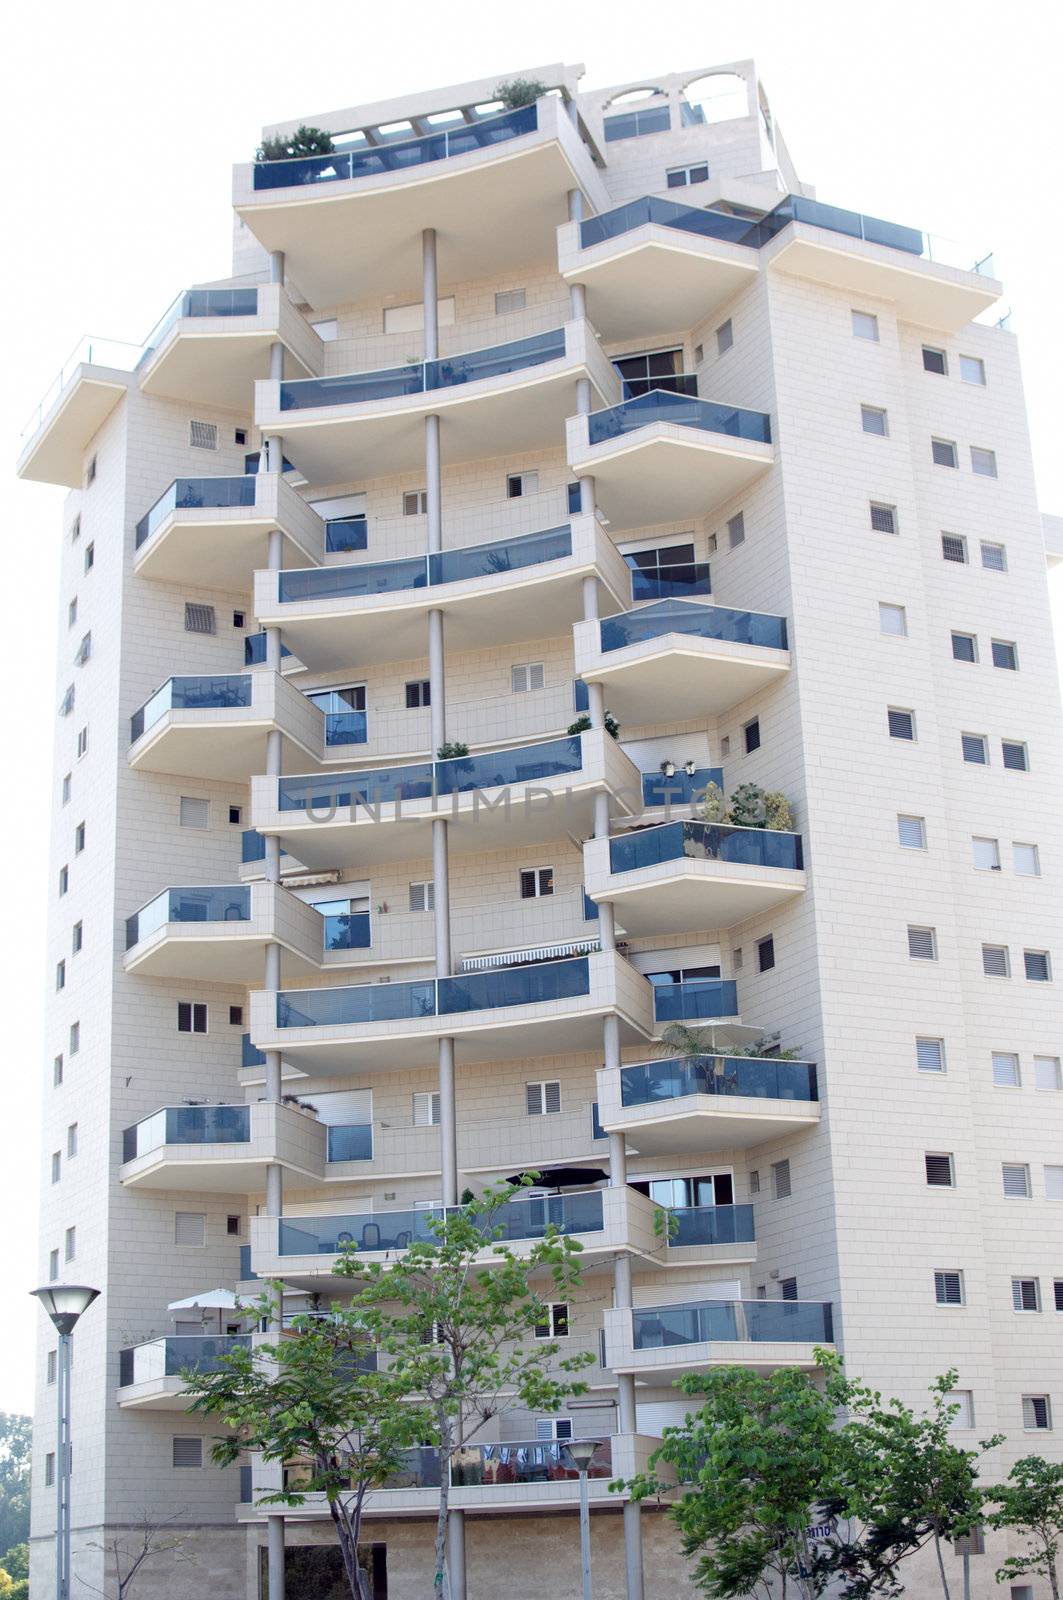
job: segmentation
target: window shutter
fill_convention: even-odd
[[[1040,1057],[1034,1057],[1035,1087],[1041,1091],[1059,1091],[1062,1087],[1060,1062],[1058,1058]]]
[[[1046,1430],[1050,1428],[1050,1422],[1049,1401],[1047,1396],[1024,1396],[1022,1401],[1023,1417],[1023,1425],[1025,1430]]]
[[[749,1194],[760,1194],[760,1177],[759,1170],[754,1169],[748,1173]]]
[[[196,1213],[176,1212],[174,1222],[174,1241],[176,1245],[195,1246],[204,1246],[206,1242],[206,1214]]]
[[[194,420],[190,420],[190,447],[215,451],[218,443],[218,428],[216,423]]]
[[[1003,572],[1007,571],[1006,549],[1004,545],[997,543],[981,542],[980,546],[981,562],[983,568]]]
[[[967,1390],[953,1390],[950,1396],[950,1400],[958,1409],[950,1425],[951,1427],[961,1429],[972,1429],[974,1425],[974,1408],[972,1392]]]
[[[426,1091],[413,1093],[413,1126],[431,1126],[438,1125],[440,1120],[440,1096],[438,1092],[431,1092]]]
[[[727,527],[729,539],[729,547],[733,549],[745,542],[746,536],[744,522],[744,513],[740,511],[727,521]]]
[[[966,763],[988,765],[986,746],[984,737],[962,733],[961,738],[963,759]]]
[[[209,825],[209,801],[201,798],[182,796],[180,800],[180,826],[189,828],[206,829]]]
[[[982,945],[983,971],[986,976],[1003,977],[1008,977],[1008,955],[1007,948],[993,945]]]
[[[942,534],[941,540],[943,560],[964,564],[967,560],[966,543],[962,537],[945,534]]]
[[[1025,976],[1028,981],[1045,982],[1049,981],[1050,977],[1049,958],[1047,952],[1033,951],[1026,950],[1024,954],[1024,962]]]
[[[781,1296],[784,1301],[798,1301],[798,1282],[796,1278],[788,1278],[782,1280],[780,1285],[781,1291]]]
[[[962,1275],[959,1271],[939,1270],[934,1273],[935,1287],[935,1294],[937,1303],[945,1305],[963,1305],[963,1292]]]
[[[544,1100],[544,1109],[547,1114],[559,1113],[561,1109],[561,1087],[559,1079],[554,1081],[548,1081],[543,1084]]]
[[[917,1066],[919,1070],[939,1072],[944,1071],[944,1054],[942,1041],[938,1039],[924,1038],[917,1038],[916,1043]]]
[[[787,1198],[792,1194],[790,1164],[788,1158],[772,1164],[773,1192],[776,1199]]]
[[[909,956],[913,959],[932,961],[936,960],[936,951],[935,930],[931,928],[909,926],[907,930]]]
[[[920,817],[899,815],[897,819],[899,843],[905,848],[922,849],[926,847],[924,819]]]
[[[1063,1200],[1063,1166],[1055,1165],[1046,1165],[1044,1169],[1045,1189],[1046,1198],[1054,1200]]]
[[[1063,1312],[1063,1280],[1055,1280],[1054,1285],[1054,1298],[1055,1310],[1058,1312]]]
[[[434,910],[434,882],[430,881],[414,882],[409,885],[409,909],[413,912],[422,912]]]
[[[495,292],[495,315],[502,315],[517,312],[525,309],[526,303],[526,290],[521,288]]]
[[[1012,1053],[1001,1053],[992,1054],[992,1071],[993,1081],[996,1086],[1013,1087],[1019,1087],[1021,1082],[1018,1056]]]
[[[1025,1164],[1004,1163],[1002,1169],[1003,1193],[1008,1197],[1028,1198],[1030,1194],[1029,1169]]]
[[[203,1463],[203,1439],[198,1437],[182,1437],[174,1436],[172,1442],[172,1465],[176,1468],[200,1468]]]
[[[1037,1279],[1016,1279],[1012,1278],[1012,1295],[1013,1309],[1018,1312],[1036,1312],[1040,1311],[1039,1284]]]
[[[1028,759],[1025,745],[1011,741],[1002,741],[1002,757],[1004,768],[1011,770],[1028,771]]]
[[[902,709],[888,708],[888,726],[890,737],[906,740],[914,740],[914,719],[911,711]]]
[[[215,608],[211,605],[186,602],[185,607],[185,631],[207,635],[214,635],[216,631]]]
[[[951,1154],[938,1154],[926,1153],[925,1158],[925,1165],[926,1181],[929,1186],[939,1186],[952,1187],[954,1183],[953,1170],[953,1159]]]
[[[897,525],[896,508],[888,504],[870,502],[870,521],[872,531],[893,534],[897,533]]]

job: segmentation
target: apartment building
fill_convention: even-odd
[[[579,1548],[567,1437],[599,1440],[589,1479],[595,1594],[618,1600],[695,1594],[668,1515],[607,1492],[685,1412],[673,1380],[719,1363],[812,1367],[815,1344],[834,1344],[852,1372],[917,1405],[936,1373],[959,1369],[958,1442],[1005,1433],[994,1471],[1032,1449],[1058,1459],[1063,1418],[1063,1033],[1053,979],[1063,953],[1056,832],[1063,751],[1046,575],[1015,337],[998,324],[992,262],[900,224],[837,208],[798,178],[751,61],[581,93],[581,66],[530,68],[540,98],[507,110],[492,79],[299,119],[332,133],[334,154],[235,167],[233,277],[183,291],[143,346],[79,351],[29,425],[21,475],[64,486],[42,1177],[41,1281],[75,1278],[104,1290],[77,1333],[72,1444],[73,1572],[102,1589],[106,1540],[148,1515],[173,1515],[194,1566],[156,1561],[139,1582],[143,1600],[206,1592],[233,1600],[325,1593],[334,1536],[323,1505],[263,1506],[278,1470],[211,1464],[212,1423],[188,1411],[180,1374],[249,1336],[233,1306],[266,1275],[284,1280],[286,1314],[331,1301],[344,1241],[380,1259],[424,1231],[425,1213],[521,1171],[540,1175],[505,1220],[515,1250],[553,1221],[583,1244],[583,1289],[544,1330],[594,1357],[584,1402],[553,1417],[505,1410],[451,1466],[453,1596],[572,1593]],[[379,1600],[424,1600],[439,1460],[427,1449],[368,1507],[366,1556]],[[55,1354],[42,1333],[34,1468],[33,1592],[52,1592]],[[1000,1539],[972,1563],[975,1595],[991,1594]],[[704,1031],[693,1057],[660,1044],[672,1023]],[[705,812],[714,784],[739,810]]]

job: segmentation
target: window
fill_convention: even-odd
[[[598,1101],[593,1101],[590,1106],[592,1130],[592,1140],[596,1141],[603,1140],[607,1140],[609,1136],[606,1130],[602,1126],[600,1121]]]
[[[603,120],[604,137],[606,142],[642,136],[668,130],[670,126],[670,114],[667,104],[606,116]]]
[[[216,631],[216,621],[215,608],[211,605],[186,602],[184,610],[184,627],[187,632],[205,635],[213,635]]]
[[[86,841],[86,823],[83,821],[76,826],[74,836],[74,850],[76,855],[84,852]]]
[[[61,804],[66,805],[71,798],[72,774],[69,773],[63,776],[61,787]]]
[[[851,310],[851,317],[852,333],[854,337],[873,342],[879,342],[879,329],[877,316],[866,312]]]
[[[914,713],[908,709],[888,707],[887,712],[889,737],[896,739],[910,741],[914,741],[916,736]]]
[[[58,992],[65,987],[66,977],[66,967],[65,960],[61,959],[56,966],[55,988]]]
[[[932,438],[932,462],[937,465],[954,469],[958,467],[958,454],[955,442],[937,438]]]
[[[520,498],[538,494],[539,490],[539,475],[537,471],[507,475],[506,482],[507,498]]]
[[[63,1083],[64,1069],[64,1062],[62,1054],[53,1057],[53,1087],[59,1087]]]
[[[427,493],[424,489],[415,491],[404,491],[402,498],[402,514],[406,516],[427,514]]]
[[[80,1046],[80,1023],[76,1021],[70,1025],[69,1034],[69,1054],[73,1055],[79,1052]]]
[[[76,744],[76,758],[79,760],[83,758],[87,752],[88,748],[88,726],[84,725],[78,732]]]
[[[911,959],[933,961],[937,959],[935,928],[909,925],[907,929],[908,955]]]
[[[624,561],[631,571],[632,601],[680,598],[710,593],[710,574],[707,564],[696,562],[694,542],[684,542],[622,552]]]
[[[59,1183],[61,1176],[61,1151],[54,1151],[51,1157],[51,1182],[53,1185]]]
[[[64,1257],[66,1262],[69,1262],[76,1258],[77,1234],[76,1226],[71,1226],[66,1229],[64,1239]]]
[[[70,532],[70,539],[72,543],[77,541],[80,537],[81,531],[81,523],[80,514],[74,518],[71,525]]]
[[[1021,1087],[1021,1074],[1019,1058],[1017,1054],[1009,1052],[992,1052],[992,1076],[994,1087]]]
[[[962,536],[943,533],[941,537],[942,555],[944,560],[960,564],[966,564],[968,559],[966,539]]]
[[[744,513],[740,511],[727,521],[729,548],[734,549],[745,542],[745,536]]]
[[[78,1151],[78,1125],[76,1122],[69,1125],[67,1131],[67,1157],[72,1158],[76,1156]]]
[[[73,925],[72,932],[72,953],[75,954],[80,952],[83,947],[83,922],[79,920]]]
[[[243,1022],[243,1007],[239,1005],[230,1005],[228,1009],[228,1018],[230,1026],[242,1026]]]
[[[756,946],[758,967],[759,972],[763,972],[773,969],[775,964],[775,958],[773,936],[769,936],[757,942]]]
[[[228,1236],[239,1237],[242,1232],[242,1219],[240,1215],[229,1214],[226,1218],[226,1232]]]
[[[1037,844],[1013,842],[1012,846],[1013,862],[1013,868],[1017,875],[1040,876],[1039,851]]]
[[[735,972],[742,970],[744,963],[744,953],[742,947],[737,947],[732,952],[732,967]]]
[[[986,569],[1002,572],[1007,572],[1007,564],[1006,547],[1002,544],[983,541],[980,544],[981,566]]]
[[[526,306],[526,291],[523,287],[495,292],[495,316],[518,312],[524,310]]]
[[[959,360],[960,379],[964,382],[981,386],[986,386],[986,371],[984,361],[980,358],[970,356],[960,355]]]
[[[1017,1312],[1041,1312],[1039,1282],[1038,1278],[1011,1278],[1012,1307]]]
[[[1032,1194],[1029,1165],[1020,1163],[1003,1163],[1002,1168],[1002,1186],[1005,1197],[1012,1198],[1030,1198]]]
[[[921,1071],[941,1073],[945,1070],[944,1041],[939,1038],[916,1037],[916,1068]]]
[[[57,1373],[57,1351],[53,1349],[47,1352],[46,1369],[46,1383],[51,1384],[56,1383]]]
[[[56,1248],[49,1252],[49,1281],[56,1281],[59,1276],[59,1250]]]
[[[982,944],[982,963],[984,976],[1006,978],[1010,976],[1010,968],[1009,953],[1007,947],[988,944]]]
[[[1023,1431],[1048,1431],[1052,1428],[1050,1399],[1047,1395],[1027,1395],[1022,1397]]]
[[[201,1468],[203,1464],[203,1441],[201,1437],[190,1437],[172,1436],[172,1467],[177,1468]]]
[[[84,569],[86,573],[94,567],[94,542],[90,542],[85,548],[84,557]]]
[[[948,1396],[951,1406],[956,1409],[948,1425],[952,1429],[972,1430],[975,1426],[973,1394],[970,1390],[954,1390]]]
[[[992,640],[991,646],[992,663],[995,667],[1013,671],[1018,670],[1017,651],[1016,645],[1012,642],[999,640]]]
[[[242,807],[231,804],[228,808],[228,821],[231,826],[240,826],[242,821]]]
[[[206,1215],[202,1213],[174,1212],[174,1243],[179,1246],[202,1247],[206,1245]]]
[[[1002,740],[1002,756],[1003,764],[1006,769],[1024,771],[1029,770],[1029,763],[1027,746],[1023,743],[1015,741]]]
[[[579,482],[569,482],[566,489],[567,497],[567,510],[570,515],[575,515],[580,513],[582,509],[582,494]]]
[[[570,1418],[547,1417],[536,1419],[536,1440],[542,1442],[568,1440],[573,1437],[573,1424]]]
[[[976,869],[982,871],[1000,871],[1000,859],[998,841],[992,838],[974,836],[972,840],[972,846],[973,864]]]
[[[440,1094],[436,1092],[423,1091],[414,1093],[412,1099],[412,1126],[435,1126],[440,1124],[441,1108]]]
[[[872,531],[895,535],[898,531],[897,508],[893,505],[879,502],[870,501],[870,524]]]
[[[91,485],[95,481],[97,474],[97,458],[95,454],[89,461],[86,471],[86,486]]]
[[[192,448],[204,449],[213,451],[217,449],[218,439],[218,428],[216,423],[195,420],[190,420],[190,428],[189,443]]]
[[[947,356],[945,351],[933,347],[923,346],[922,351],[923,366],[925,371],[939,375],[947,375]]]
[[[1028,981],[1039,982],[1051,982],[1050,955],[1045,951],[1024,950],[1024,962],[1025,976]]]
[[[699,163],[694,165],[677,167],[666,169],[666,184],[668,188],[681,187],[708,181],[709,175],[709,168],[707,163]]]
[[[924,1158],[926,1182],[928,1186],[941,1187],[955,1187],[954,1159],[952,1153],[926,1153]]]
[[[861,404],[861,420],[862,428],[865,433],[883,437],[888,437],[888,416],[885,409]]]
[[[622,381],[622,399],[627,400],[658,390],[687,393],[690,385],[684,380],[685,366],[684,347],[678,346],[615,357],[612,363]]]
[[[727,320],[716,328],[717,355],[721,356],[732,348],[734,343],[733,326],[731,318]]]
[[[201,798],[181,796],[179,804],[179,826],[198,829],[205,829],[209,827],[209,801]]]
[[[730,736],[722,736],[720,743],[720,749],[721,757],[726,757],[730,755],[731,745]]]
[[[964,762],[970,764],[979,764],[985,766],[989,764],[988,742],[985,736],[966,733],[961,733],[962,754]]]
[[[78,611],[78,602],[76,594],[70,601],[68,607],[68,627],[72,627],[76,623]]]
[[[1054,1304],[1056,1312],[1063,1312],[1063,1279],[1054,1281]]]
[[[550,1339],[567,1336],[569,1332],[569,1311],[567,1303],[549,1302],[544,1307],[544,1320],[534,1326],[534,1337],[542,1339]]]
[[[785,1301],[797,1301],[799,1297],[798,1292],[798,1280],[794,1277],[789,1277],[781,1280],[779,1285],[781,1299]]]
[[[434,910],[434,882],[430,880],[424,880],[410,883],[408,887],[409,893],[409,911],[414,912],[424,912]]]
[[[424,306],[422,301],[398,306],[385,307],[383,314],[383,333],[404,333],[417,332],[424,329]],[[437,319],[440,327],[453,325],[455,320],[455,302],[452,296],[440,298],[437,303]]]
[[[416,680],[405,684],[405,704],[407,709],[414,709],[427,707],[431,704],[429,680]]]
[[[1044,1092],[1058,1092],[1063,1090],[1063,1076],[1060,1059],[1055,1057],[1034,1056],[1034,1082],[1036,1090]]]
[[[178,1002],[177,1009],[178,1020],[177,1025],[178,1031],[185,1033],[207,1034],[207,1003]]]
[[[899,814],[897,818],[898,841],[901,847],[909,849],[923,850],[927,849],[925,819],[919,816]]]
[[[70,684],[65,691],[59,707],[59,714],[64,717],[69,716],[72,712],[74,708],[76,699],[76,690],[74,685]]]
[[[45,1486],[50,1487],[54,1485],[55,1481],[55,1454],[52,1452],[48,1452],[45,1457]]]
[[[972,471],[976,474],[994,478],[998,477],[996,456],[994,451],[984,448],[971,446],[970,452]]]
[[[242,428],[234,429],[234,434],[233,441],[236,446],[246,446],[247,440],[247,430]],[[320,329],[323,324],[312,324],[319,333],[319,337],[324,337],[320,333]]]
[[[241,630],[245,628],[246,624],[246,615],[244,611],[240,610],[234,610],[232,614],[232,624],[234,629]]]
[[[952,1268],[934,1271],[935,1300],[938,1305],[947,1306],[961,1306],[965,1304],[963,1273]]]
[[[554,871],[552,867],[522,869],[519,874],[520,898],[527,899],[552,896],[554,892]]]
[[[759,1170],[754,1169],[749,1172],[748,1182],[750,1195],[759,1194],[761,1186]]]
[[[743,729],[745,752],[749,755],[761,746],[761,735],[759,723],[759,719],[755,719],[744,725]]]
[[[976,663],[978,658],[976,636],[953,631],[951,635],[952,653],[953,658],[959,661],[971,663]]]
[[[64,896],[68,891],[69,887],[69,869],[67,864],[60,868],[58,880],[58,893],[60,897]]]
[[[561,1109],[561,1087],[559,1079],[526,1083],[526,1110],[529,1117],[559,1113]]]
[[[75,656],[75,665],[84,665],[91,658],[92,646],[92,639],[91,630],[83,636]]]
[[[790,1163],[787,1158],[771,1164],[773,1195],[775,1199],[787,1198],[792,1194]]]
[[[542,662],[516,664],[511,667],[511,692],[516,693],[527,692],[542,689],[545,681],[544,666]]]
[[[700,343],[695,344],[693,353],[695,366],[700,366],[704,360],[704,346]]]
[[[906,619],[906,610],[904,606],[880,602],[878,607],[879,615],[880,633],[898,636],[906,636],[907,632]]]

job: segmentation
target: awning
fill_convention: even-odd
[[[595,937],[582,940],[463,958],[460,963],[460,972],[468,972],[512,965],[521,965],[540,960],[568,957],[600,949],[600,940]]]
[[[173,1311],[200,1309],[236,1310],[237,1297],[231,1290],[219,1288],[170,1303],[167,1309]]]

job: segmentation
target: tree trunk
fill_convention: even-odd
[[[944,1596],[944,1600],[951,1600],[950,1592],[942,1553],[940,1535],[935,1532],[934,1543]]]
[[[360,1530],[361,1516],[360,1507],[350,1517],[345,1508],[337,1502],[329,1500],[330,1514],[335,1525],[345,1573],[353,1600],[372,1600],[358,1558],[358,1535]]]
[[[449,1504],[450,1466],[452,1438],[451,1419],[441,1406],[439,1418],[440,1497],[435,1542],[435,1557],[434,1600],[448,1600],[449,1590],[447,1567],[447,1535]]]
[[[1048,1565],[1048,1574],[1051,1590],[1052,1600],[1060,1600],[1060,1593],[1056,1562],[1050,1558]]]

